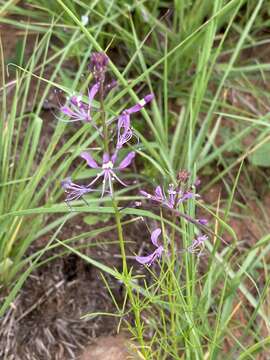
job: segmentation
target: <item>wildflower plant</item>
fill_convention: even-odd
[[[109,58],[104,52],[92,53],[89,68],[93,76],[94,82],[88,91],[88,101],[87,103],[82,100],[82,96],[72,96],[67,102],[67,104],[60,107],[60,111],[64,116],[68,117],[68,121],[73,122],[78,121],[90,123],[98,132],[102,145],[102,161],[100,164],[95,160],[93,155],[88,151],[83,151],[79,156],[84,160],[90,168],[98,171],[97,175],[88,181],[87,185],[81,185],[74,183],[70,177],[62,181],[62,186],[66,194],[66,202],[71,209],[71,201],[82,199],[87,204],[85,195],[95,191],[99,191],[99,183],[101,183],[100,198],[107,194],[111,199],[115,213],[122,256],[124,272],[128,272],[125,257],[124,243],[118,206],[115,197],[114,185],[115,181],[122,186],[126,187],[127,185],[120,177],[120,173],[131,165],[136,155],[135,151],[129,151],[125,157],[119,161],[119,156],[121,151],[135,135],[131,123],[131,115],[138,112],[150,102],[153,98],[153,94],[148,94],[136,104],[129,108],[122,111],[115,121],[109,122],[107,119],[104,104],[106,94],[113,86],[116,82],[107,83],[106,75]],[[99,102],[99,107],[95,110],[100,113],[98,121],[94,120],[92,114],[92,104],[95,97]],[[111,127],[115,127],[116,122],[116,132],[110,131]],[[111,132],[116,135],[110,137]]]
[[[95,192],[100,192],[100,199],[106,195],[110,197],[115,211],[116,221],[118,225],[118,232],[123,260],[123,269],[127,270],[127,265],[125,259],[124,241],[122,231],[119,211],[115,196],[114,186],[115,182],[124,187],[128,186],[121,178],[121,172],[128,168],[132,163],[136,155],[134,150],[128,152],[124,158],[119,162],[119,154],[135,135],[131,123],[131,115],[138,112],[153,100],[153,94],[149,94],[144,97],[134,105],[122,111],[115,121],[108,121],[106,115],[104,103],[106,96],[106,89],[111,88],[111,83],[107,84],[107,79],[106,75],[109,58],[105,53],[99,52],[92,54],[89,66],[94,82],[88,90],[88,102],[83,102],[82,95],[76,96],[72,96],[67,102],[67,104],[60,107],[60,111],[64,116],[68,117],[68,121],[73,122],[78,121],[90,123],[98,132],[102,145],[102,162],[100,163],[94,159],[92,152],[84,151],[79,155],[87,164],[92,169],[98,170],[96,176],[88,180],[88,183],[84,185],[76,184],[70,177],[62,181],[62,186],[66,194],[66,202],[71,210],[71,201],[82,199],[88,205],[85,195]],[[164,190],[161,185],[157,185],[152,195],[143,189],[139,193],[148,200],[161,208],[166,208],[172,211],[174,220],[179,216],[200,228],[207,224],[207,219],[195,219],[184,213],[180,212],[179,207],[190,199],[195,199],[200,197],[196,192],[196,186],[199,185],[199,180],[190,186],[189,182],[190,174],[184,170],[179,172],[176,184],[169,184],[168,189]],[[150,255],[144,256],[136,256],[135,259],[140,263],[146,265],[151,265],[155,260],[160,259],[164,250],[164,246],[158,243],[158,238],[161,234],[161,228],[156,228],[151,235],[151,242],[157,248]],[[193,254],[206,240],[207,236],[200,233],[185,250]],[[94,99],[99,101],[99,106],[94,110],[100,113],[97,122],[92,115],[92,107]],[[174,256],[174,239],[171,245]],[[111,127],[116,127],[116,131],[111,131]],[[114,134],[112,137],[108,134]],[[101,189],[98,188],[101,183]]]
[[[106,95],[112,83],[107,84],[107,67],[109,63],[109,57],[103,53],[93,53],[91,59],[89,68],[93,76],[94,82],[88,90],[88,101],[83,101],[83,96],[74,96],[69,99],[66,105],[59,107],[62,114],[71,122],[89,123],[98,134],[101,146],[100,162],[93,150],[81,152],[80,158],[84,160],[89,168],[97,172],[87,180],[85,184],[78,184],[69,177],[61,182],[66,195],[66,202],[71,210],[73,201],[81,199],[88,205],[87,196],[93,192],[98,193],[100,199],[104,197],[111,202],[115,217],[122,260],[122,272],[128,296],[133,308],[135,316],[139,324],[140,312],[136,305],[136,299],[133,294],[134,282],[127,264],[124,238],[122,228],[120,210],[115,193],[116,186],[128,187],[122,176],[125,170],[131,166],[136,156],[136,151],[131,146],[131,141],[135,136],[132,124],[132,115],[137,113],[153,100],[153,94],[148,94],[135,104],[124,110],[113,120],[109,120],[105,108]],[[180,261],[183,254],[191,256],[197,253],[201,254],[205,241],[209,238],[203,232],[206,228],[207,220],[203,218],[198,219],[187,214],[184,210],[184,206],[189,202],[201,198],[197,192],[198,180],[190,184],[190,174],[186,171],[180,171],[176,180],[165,189],[161,183],[154,189],[152,193],[142,189],[139,194],[145,201],[139,205],[145,206],[149,205],[154,213],[154,208],[159,207],[161,223],[153,229],[149,237],[154,250],[144,254],[137,254],[134,258],[137,265],[150,267],[158,262],[162,263],[165,254],[168,259],[169,277],[176,276],[175,269],[176,260]],[[177,219],[182,220],[199,229],[197,236],[187,244],[182,244],[181,248],[176,246],[177,237],[175,231]],[[164,211],[169,212],[169,218],[172,218],[173,226],[171,231],[165,227]],[[94,99],[97,116],[92,116]],[[142,332],[138,336],[143,347],[143,337]],[[124,148],[128,149],[123,158]],[[168,242],[164,241],[167,233]],[[127,279],[133,283],[132,287]]]

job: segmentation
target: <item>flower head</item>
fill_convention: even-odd
[[[141,195],[145,196],[146,198],[158,203],[171,209],[175,209],[181,203],[193,197],[199,195],[192,193],[194,192],[188,191],[176,190],[174,185],[170,184],[168,189],[167,191],[167,195],[165,195],[163,190],[162,190],[161,186],[157,186],[153,195],[148,193],[144,191],[140,191]]]
[[[103,52],[94,52],[91,57],[89,66],[90,70],[93,74],[94,77],[97,82],[104,82],[105,76],[105,74],[109,60],[108,56]]]
[[[122,114],[120,116],[118,120],[117,129],[117,140],[116,149],[118,150],[122,148],[124,144],[128,142],[132,138],[133,134],[133,132],[130,126],[130,121],[129,116]]]
[[[150,265],[157,259],[161,257],[164,250],[164,248],[162,245],[158,245],[158,237],[159,237],[161,233],[161,229],[159,227],[152,232],[151,237],[152,244],[156,247],[156,250],[152,253],[147,256],[136,256],[136,261],[137,261],[142,264],[146,265]]]
[[[189,181],[190,174],[187,170],[183,169],[182,171],[181,169],[177,175],[177,178],[180,183],[187,183],[188,179]]]
[[[201,218],[197,219],[197,220],[200,225],[207,225],[208,224],[208,220],[204,218]]]
[[[201,245],[205,244],[204,243],[208,238],[208,236],[206,235],[200,235],[194,240],[193,240],[192,244],[187,248],[188,252],[193,253],[197,252],[201,246]],[[200,251],[201,253],[201,250]]]
[[[139,111],[148,103],[154,98],[154,94],[148,94],[136,104],[133,106],[123,111],[120,115],[118,119],[117,132],[117,143],[116,148],[118,149],[122,148],[124,144],[128,142],[132,137],[133,133],[130,122],[130,115]]]
[[[70,202],[82,198],[83,201],[87,204],[87,203],[83,196],[88,193],[94,191],[89,187],[78,185],[77,184],[72,182],[71,178],[65,178],[67,179],[63,180],[61,184],[64,189],[66,194],[67,194],[65,202],[69,205]]]
[[[100,84],[96,83],[89,89],[88,94],[88,103],[83,102],[82,97],[83,96],[72,96],[69,101],[68,105],[60,106],[60,110],[62,113],[70,118],[70,122],[74,122],[78,121],[89,122],[92,120],[91,112],[93,99],[99,90],[99,85]]]
[[[82,152],[81,157],[87,162],[88,166],[94,169],[100,169],[100,171],[94,179],[90,183],[88,186],[90,187],[100,179],[102,178],[102,197],[104,194],[107,187],[111,196],[113,193],[113,188],[112,183],[115,179],[124,186],[127,186],[115,173],[116,170],[122,170],[128,167],[131,163],[135,156],[135,152],[129,152],[126,157],[122,160],[118,166],[114,166],[117,159],[116,153],[110,157],[109,153],[104,153],[103,158],[102,164],[98,165],[91,155],[87,152]]]

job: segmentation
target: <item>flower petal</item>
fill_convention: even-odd
[[[154,98],[154,95],[152,94],[148,94],[136,104],[125,111],[127,114],[131,114],[139,111],[149,102]]]
[[[130,152],[122,161],[118,167],[118,169],[124,169],[130,165],[136,154],[134,153],[136,152]]]
[[[103,156],[103,164],[105,164],[109,162],[110,161],[110,157],[108,153],[104,153]]]
[[[122,127],[126,128],[129,128],[130,126],[130,118],[129,114],[125,113],[125,111],[119,116],[118,121],[117,128],[118,126],[118,132]]]
[[[99,90],[100,85],[99,83],[95,83],[88,92],[89,105],[91,105],[92,102],[95,96]]]
[[[117,141],[117,149],[118,149],[122,148],[125,143],[126,143],[132,138],[133,134],[132,130],[130,126],[130,115],[123,112],[119,117],[117,126],[118,130]]]
[[[155,190],[155,195],[158,199],[163,200],[164,200],[164,197],[163,192],[161,186],[157,186]]]
[[[60,109],[61,112],[65,115],[69,116],[73,114],[73,113],[69,107],[67,106],[61,106]]]
[[[181,196],[180,197],[178,201],[178,205],[179,204],[185,201],[186,200],[190,199],[196,196],[194,193],[190,192],[187,192],[185,193]]]
[[[199,245],[205,242],[208,238],[208,236],[206,235],[201,235],[197,237],[196,241],[198,245]]]
[[[198,222],[202,225],[207,225],[208,224],[208,220],[204,218],[200,218],[199,220],[198,218]]]
[[[71,178],[69,177],[67,178],[62,181],[61,182],[61,186],[65,189],[67,189],[71,186],[72,182]]]
[[[117,158],[119,148],[118,150],[117,148],[111,157],[111,160],[113,164],[114,164]]]
[[[151,235],[151,240],[154,246],[155,245],[157,247],[159,246],[157,241],[159,236],[160,236],[161,232],[161,230],[162,229],[158,228],[154,230]]]
[[[194,239],[192,243],[187,249],[188,251],[192,253],[196,251],[197,247],[198,247],[203,244],[207,239],[208,241],[208,236],[206,235],[199,235],[198,237]]]
[[[164,250],[163,246],[159,246],[153,253],[147,256],[136,256],[136,260],[140,263],[142,264],[151,265],[156,259],[161,257],[162,253]]]
[[[136,261],[142,264],[150,264],[152,263],[155,256],[155,252],[153,252],[153,253],[147,256],[137,256],[135,257]]]
[[[152,195],[143,190],[138,191],[140,192],[140,194],[149,199],[153,198],[152,197]]]
[[[85,160],[86,160],[87,163],[89,167],[94,168],[99,168],[99,167],[91,155],[87,152],[82,152],[80,156]]]

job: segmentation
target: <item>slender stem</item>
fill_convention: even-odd
[[[104,82],[102,81],[100,85],[100,109],[101,119],[103,131],[103,137],[104,145],[104,149],[106,153],[109,153],[109,146],[108,131],[108,127],[106,123],[106,115],[104,105]]]
[[[138,338],[144,355],[146,354],[143,337],[143,327],[141,323],[140,310],[133,295],[132,289],[130,285],[130,275],[128,272],[128,270],[126,258],[125,245],[122,226],[121,220],[121,216],[116,199],[115,200],[114,192],[113,183],[112,186],[112,195],[111,199],[115,217],[117,229],[120,248],[122,259],[122,266],[124,278],[124,282],[133,311],[135,316],[135,320]],[[104,105],[104,84],[105,83],[101,82],[100,89],[100,112],[101,120],[103,131],[103,139],[104,151],[109,154],[109,149],[108,126],[106,123],[106,115]]]
[[[114,194],[113,183],[112,185],[112,205],[114,209],[115,218],[117,227],[119,241],[123,264],[123,272],[125,276],[126,276],[128,272],[127,267],[125,250],[123,233],[122,229],[121,218],[117,203],[115,199]],[[104,149],[106,153],[109,153],[109,147],[108,130],[108,126],[106,123],[106,117],[104,105],[104,84],[105,83],[101,82],[100,89],[100,108],[101,118],[103,130],[103,135]]]
[[[123,233],[121,221],[121,217],[119,209],[113,193],[112,198],[112,205],[114,209],[114,211],[116,223],[118,234],[118,236],[120,248],[122,259],[123,272],[125,276],[128,274],[128,271],[126,259],[125,247]]]

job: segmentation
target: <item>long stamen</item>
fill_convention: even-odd
[[[128,185],[126,184],[115,174],[116,173],[111,170],[111,174],[113,175],[113,179],[114,178],[121,184],[126,187]]]
[[[87,187],[91,187],[94,183],[96,183],[99,178],[104,175],[104,170],[95,177],[97,178],[93,178],[95,179],[87,185]]]
[[[108,176],[108,171],[104,171],[104,175],[102,187],[102,192],[101,197],[102,197],[104,196],[106,184]]]

